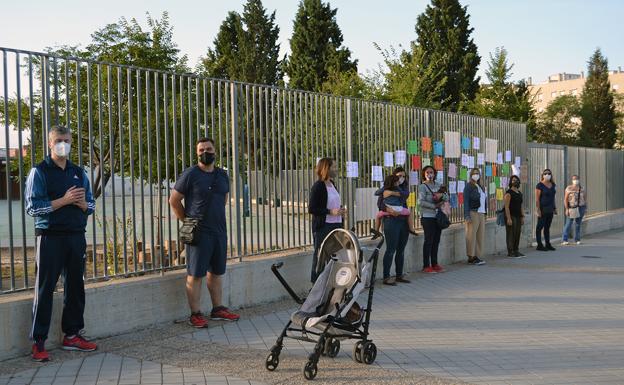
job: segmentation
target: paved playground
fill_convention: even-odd
[[[376,287],[371,330],[379,351],[375,365],[356,364],[351,358],[352,343],[345,341],[337,358],[321,358],[316,384],[322,384],[620,384],[624,381],[624,230],[587,237],[581,245],[559,247],[556,252],[541,253],[528,250],[524,259],[488,258],[485,266],[453,265],[446,273],[433,275],[411,274],[412,283],[394,287],[380,286]],[[34,364],[26,357],[0,363],[0,385],[15,384],[304,384],[302,369],[312,345],[288,340],[275,373],[264,370],[264,358],[294,307],[291,302],[284,302],[242,311],[244,318],[238,323],[213,323],[209,329],[195,330],[182,324],[166,325],[100,340],[100,351],[90,355],[52,350],[54,361],[45,364]]]

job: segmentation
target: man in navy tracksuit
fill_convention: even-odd
[[[37,275],[33,308],[33,323],[30,336],[34,343],[32,349],[32,358],[37,361],[47,361],[49,357],[44,345],[50,326],[54,291],[60,274],[64,276],[64,304],[62,318],[62,330],[65,336],[61,347],[66,350],[93,351],[97,345],[86,340],[79,334],[84,327],[83,315],[85,304],[84,276],[86,243],[85,232],[88,216],[95,210],[95,202],[92,195],[89,181],[84,170],[67,159],[71,148],[71,134],[68,128],[59,126],[50,128],[49,137],[50,155],[30,171],[26,184],[25,196],[27,213],[35,218]]]

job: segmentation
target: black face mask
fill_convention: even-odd
[[[512,181],[512,186],[518,188],[520,187],[520,182],[516,181],[514,181],[513,183]]]
[[[204,152],[200,155],[199,160],[202,164],[203,164],[207,166],[212,164],[215,160],[215,154],[213,153]]]

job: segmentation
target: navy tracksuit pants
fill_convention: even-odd
[[[86,241],[84,233],[66,233],[62,235],[38,235],[36,239],[36,257],[37,273],[35,291],[35,296],[33,304],[33,323],[30,337],[35,340],[45,340],[48,335],[51,320],[53,300],[53,295],[60,273],[64,278],[64,299],[62,317],[62,331],[67,335],[76,334],[84,328],[84,320],[83,316],[85,304],[84,278]]]

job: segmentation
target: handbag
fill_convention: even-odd
[[[505,209],[503,208],[496,210],[496,222],[498,226],[506,226]]]
[[[580,217],[580,210],[578,206],[577,207],[571,208],[568,209],[568,217],[572,219],[575,219]]]
[[[199,227],[201,220],[204,218],[209,207],[213,196],[213,191],[219,174],[215,174],[214,179],[210,187],[208,194],[201,217],[197,218],[193,217],[185,217],[182,225],[179,230],[179,240],[184,243],[190,245],[195,245],[198,239]],[[218,172],[218,169],[215,169],[215,172]]]
[[[438,208],[436,210],[436,222],[439,228],[443,230],[449,227],[451,223],[448,217],[443,211]],[[431,189],[427,184],[424,185],[428,188],[432,195],[434,195],[434,193]]]

